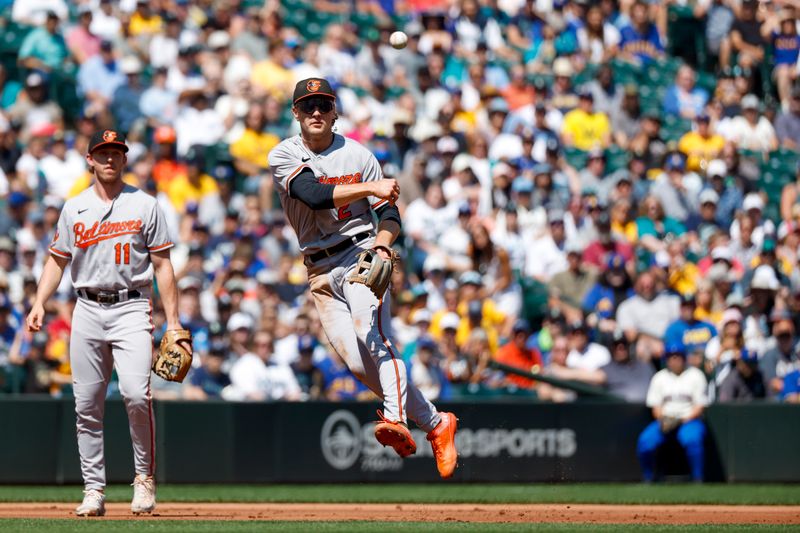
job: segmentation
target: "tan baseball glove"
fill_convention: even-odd
[[[154,360],[152,369],[155,374],[168,381],[182,382],[191,366],[193,349],[192,344],[192,336],[190,331],[185,329],[177,329],[175,330],[167,330],[162,339],[156,356]]]
[[[391,281],[392,272],[397,258],[397,254],[393,249],[383,246],[377,246],[373,248],[365,250],[358,254],[356,266],[352,273],[346,280],[351,283],[361,283],[369,287],[378,299],[382,299]],[[385,260],[379,254],[377,249],[382,249],[390,255],[390,260]]]
[[[664,416],[659,420],[661,431],[664,433],[668,433],[676,429],[682,424],[682,419],[675,417],[670,417]]]

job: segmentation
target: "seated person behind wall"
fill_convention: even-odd
[[[726,375],[722,381],[717,392],[719,402],[734,402],[751,401],[755,399],[763,399],[766,394],[764,378],[759,369],[757,352],[743,349],[736,354]]]
[[[611,351],[612,361],[599,369],[600,377],[598,384],[604,385],[609,392],[631,403],[644,403],[645,401],[651,379],[654,373],[652,365],[648,362],[641,361],[633,356],[628,340],[622,332],[615,332],[611,344]]]
[[[706,427],[701,417],[708,402],[706,393],[707,383],[704,374],[698,369],[687,365],[685,349],[679,345],[668,345],[665,350],[664,360],[665,368],[656,373],[651,381],[646,400],[647,406],[651,408],[655,420],[649,424],[639,436],[637,447],[637,453],[645,482],[655,481],[656,467],[656,452],[665,442],[668,437],[674,435],[686,453],[690,467],[692,480],[696,482],[702,482],[704,475],[704,442]]]

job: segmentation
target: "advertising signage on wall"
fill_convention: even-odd
[[[381,447],[374,438],[375,403],[292,403],[156,402],[157,481],[165,483],[382,482],[440,482],[426,434],[411,425],[418,452],[403,461],[390,449]],[[639,481],[640,473],[636,457],[636,438],[652,417],[645,406],[611,402],[563,404],[518,403],[460,403],[440,406],[460,417],[457,438],[459,465],[451,482]],[[798,410],[797,406],[765,404],[713,405],[707,410],[707,481],[800,481]],[[0,483],[80,483],[73,399],[0,400],[0,427],[16,428],[12,438],[0,441]],[[130,482],[130,439],[123,402],[109,401],[105,415],[107,474],[110,483]]]
[[[575,455],[577,448],[577,438],[575,430],[568,428],[482,428],[462,427],[457,434],[456,439],[460,460],[467,461],[473,458],[519,459],[532,458],[569,458]],[[391,449],[380,446],[374,438],[374,422],[362,423],[351,410],[339,409],[327,416],[320,431],[320,450],[328,465],[337,470],[348,470],[355,467],[364,472],[398,471],[402,469],[404,462]],[[407,458],[405,462],[416,462],[421,459],[432,458],[432,450],[426,445],[418,446],[417,453]],[[411,429],[416,442],[424,444],[426,435],[421,430]]]

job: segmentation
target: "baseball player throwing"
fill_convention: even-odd
[[[308,272],[311,294],[330,343],[355,375],[384,401],[384,410],[375,428],[376,439],[384,446],[390,446],[403,458],[415,453],[416,445],[406,424],[409,418],[428,434],[440,474],[445,479],[453,474],[457,459],[455,440],[457,418],[451,413],[439,413],[407,379],[406,369],[392,342],[387,288],[395,255],[391,247],[400,230],[400,215],[394,204],[400,194],[396,180],[384,179],[377,159],[363,145],[332,132],[336,118],[335,95],[327,79],[311,78],[299,82],[294,89],[292,113],[302,129],[300,135],[286,139],[270,152],[269,162],[287,219],[297,234]],[[377,216],[377,229],[373,218],[373,210]]]
[[[152,512],[155,507],[155,451],[154,424],[150,388],[151,366],[153,362],[151,285],[154,273],[158,283],[169,330],[180,329],[177,307],[177,295],[169,249],[174,245],[169,239],[164,217],[154,198],[121,181],[128,148],[121,133],[107,130],[92,135],[86,159],[95,176],[94,184],[64,205],[38,287],[35,302],[27,318],[29,331],[41,330],[45,313],[44,305],[57,288],[67,264],[71,261],[71,275],[78,297],[72,320],[70,351],[77,419],[77,435],[85,497],[75,513],[80,516],[102,516],[105,512],[105,471],[103,433],[104,398],[114,366],[128,415],[135,465],[134,494],[130,510],[135,514]]]

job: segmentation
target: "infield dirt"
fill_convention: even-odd
[[[349,520],[439,522],[511,523],[660,524],[749,524],[800,525],[800,506],[730,506],[708,505],[608,505],[586,504],[333,504],[308,503],[296,504],[235,503],[161,503],[150,518],[162,520],[259,520],[286,521],[344,521]],[[66,518],[74,516],[75,503],[0,503],[0,518]],[[131,520],[130,505],[122,503],[107,504],[106,517],[84,520]],[[148,520],[147,515],[138,519]]]

